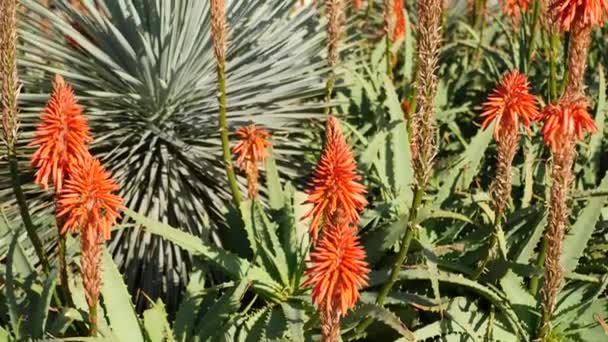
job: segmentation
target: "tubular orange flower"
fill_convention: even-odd
[[[583,140],[585,131],[592,133],[598,132],[594,121],[586,110],[586,106],[579,101],[573,101],[555,105],[549,105],[544,108],[541,116],[545,121],[542,131],[545,143],[551,147],[552,151],[556,152],[565,141],[577,138]]]
[[[550,9],[554,14],[561,31],[569,31],[578,25],[579,27],[602,26],[604,11],[608,12],[608,0],[555,0],[550,4]]]
[[[365,259],[366,255],[358,240],[354,230],[345,219],[341,221],[329,227],[318,244],[311,253],[310,261],[306,273],[307,279],[304,283],[303,287],[313,286],[312,295],[313,301],[317,306],[319,311],[330,317],[333,312],[339,317],[343,317],[356,303],[360,295],[359,290],[367,284],[369,269]]]
[[[265,158],[266,148],[270,146],[270,142],[266,139],[269,137],[269,133],[265,130],[256,128],[252,123],[248,126],[239,128],[236,134],[240,141],[239,143],[232,148],[232,152],[238,156],[237,161],[239,168],[246,172],[248,183],[248,197],[252,198],[256,196],[258,191],[258,168],[257,166],[258,162],[264,163]]]
[[[507,16],[514,19],[518,19],[520,15],[520,11],[524,13],[527,11],[533,0],[501,0],[503,13]]]
[[[49,178],[51,178],[57,192],[61,192],[66,175],[70,174],[75,166],[83,161],[88,154],[87,145],[92,139],[90,135],[86,119],[82,114],[82,108],[78,105],[72,89],[61,76],[57,75],[54,81],[54,91],[41,116],[42,121],[38,127],[30,146],[39,146],[37,151],[32,156],[31,165],[37,167],[35,182],[47,190]]]
[[[526,76],[520,74],[516,69],[506,74],[499,85],[489,96],[487,100],[483,105],[483,113],[479,116],[485,119],[481,125],[484,129],[488,127],[492,121],[497,120],[494,130],[494,136],[497,141],[500,140],[503,130],[517,130],[520,120],[528,131],[530,122],[537,119],[539,114],[536,99],[533,95],[529,93],[530,89]]]
[[[98,235],[103,241],[111,238],[111,226],[115,224],[120,215],[119,213],[122,207],[122,199],[112,193],[120,190],[114,181],[97,159],[89,157],[80,165],[74,168],[59,198],[58,205],[58,217],[65,217],[62,234],[69,229],[74,232],[79,228],[87,233],[97,232],[89,235],[93,241],[87,241],[91,244],[97,243],[96,239]]]
[[[240,142],[232,148],[232,152],[238,156],[237,163],[242,170],[246,170],[248,164],[261,162],[263,163],[265,159],[265,149],[270,146],[270,142],[267,140],[270,135],[265,129],[256,128],[254,124],[251,124],[246,127],[241,127],[237,130],[236,134]]]
[[[395,17],[395,25],[392,37],[393,42],[400,40],[405,35],[406,25],[404,13],[403,2],[405,0],[394,0],[393,5],[393,13]]]
[[[330,221],[331,216],[335,214],[338,209],[342,210],[349,223],[356,225],[359,219],[359,212],[368,204],[364,196],[366,189],[360,182],[360,178],[356,173],[356,163],[340,129],[337,119],[330,117],[327,124],[325,148],[314,172],[314,176],[308,191],[308,197],[304,204],[313,204],[313,208],[303,218],[312,217],[311,230],[313,242],[317,242],[319,226],[322,218],[326,221]]]

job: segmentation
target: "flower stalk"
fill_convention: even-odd
[[[326,105],[324,109],[324,114],[328,117],[331,113],[331,109],[330,102],[332,98],[335,81],[335,68],[339,60],[339,42],[342,29],[342,25],[344,14],[344,0],[326,0],[326,13],[328,21],[327,30],[327,37],[328,41],[327,45],[328,49],[328,55],[327,60],[330,68],[326,85]]]
[[[413,134],[411,145],[412,153],[412,161],[415,179],[414,190],[414,196],[410,209],[410,213],[404,234],[400,243],[400,247],[388,279],[380,290],[375,302],[382,306],[397,280],[401,268],[407,257],[411,241],[416,236],[418,214],[422,204],[426,186],[432,170],[436,149],[434,142],[434,127],[433,123],[434,101],[437,90],[437,74],[442,24],[442,0],[417,0],[418,23],[418,65],[416,102],[417,106],[416,113],[413,118],[412,130]],[[355,328],[354,334],[359,335],[372,323],[373,319],[368,318]]]
[[[519,130],[520,122],[529,131],[530,122],[537,119],[539,114],[535,97],[531,94],[527,78],[516,70],[512,70],[505,75],[496,89],[489,95],[487,100],[483,105],[483,113],[479,116],[483,118],[482,128],[487,129],[492,121],[495,121],[494,132],[494,138],[497,142],[497,157],[496,176],[492,186],[493,209],[495,214],[493,229],[487,254],[474,274],[472,279],[477,279],[483,272],[488,262],[494,258],[497,246],[501,258],[506,259],[507,255],[502,222],[511,196],[512,184],[512,163],[519,146]]]
[[[574,161],[574,150],[573,141],[564,142],[563,147],[553,153],[552,182],[550,201],[550,208],[547,228],[544,237],[547,247],[544,265],[544,279],[542,291],[542,313],[540,326],[539,339],[543,342],[551,330],[550,322],[553,312],[554,314],[558,294],[563,284],[563,270],[560,264],[560,259],[562,251],[562,245],[565,232],[568,225],[569,207],[569,191],[573,180],[572,169]]]
[[[90,336],[97,337],[97,310],[101,285],[101,256],[103,243],[111,238],[111,228],[117,221],[123,206],[123,199],[114,194],[120,189],[110,175],[96,158],[90,157],[74,169],[61,192],[58,204],[58,215],[64,223],[60,233],[65,234],[69,229],[73,232],[80,230],[81,264],[81,270],[85,292],[85,296],[89,309],[89,330]]]
[[[27,234],[44,271],[49,272],[49,264],[41,241],[36,232],[36,228],[31,218],[25,196],[22,189],[16,148],[17,144],[19,127],[18,106],[18,94],[20,90],[17,66],[17,0],[2,0],[0,4],[0,81],[2,85],[1,99],[2,123],[2,138],[7,150],[7,155],[13,190]]]
[[[224,0],[211,0],[212,38],[215,57],[218,81],[219,124],[219,128],[222,145],[222,149],[224,164],[228,182],[231,190],[233,202],[236,208],[240,208],[241,198],[232,162],[232,157],[230,147],[229,134],[227,125],[226,72],[225,73],[226,65],[226,46],[227,26],[225,14],[225,4]]]
[[[360,178],[356,173],[356,163],[342,133],[337,120],[333,117],[328,118],[326,133],[326,143],[321,157],[317,164],[306,202],[314,206],[303,218],[312,217],[310,229],[313,246],[306,273],[307,280],[301,285],[305,287],[312,286],[312,299],[317,308],[321,321],[322,342],[338,342],[340,333],[340,320],[358,301],[361,288],[367,285],[369,269],[365,261],[366,255],[357,235],[357,224],[360,218],[359,213],[367,203],[363,195],[366,191],[365,187],[359,183]],[[322,234],[319,240],[319,230]]]

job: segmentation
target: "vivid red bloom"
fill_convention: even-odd
[[[256,128],[253,123],[246,127],[241,127],[237,130],[236,134],[240,142],[232,148],[232,152],[238,156],[237,161],[238,166],[243,170],[246,170],[248,165],[255,164],[259,162],[264,162],[266,148],[270,146],[270,142],[268,141],[269,133],[263,129]]]
[[[481,125],[484,129],[488,127],[492,121],[497,120],[494,130],[494,136],[496,140],[500,139],[502,130],[509,130],[518,129],[520,120],[528,131],[530,122],[538,118],[539,113],[535,96],[529,93],[530,89],[526,76],[520,74],[516,69],[506,74],[499,85],[493,91],[483,105],[483,113],[479,116],[485,119]]]
[[[312,286],[312,298],[318,309],[331,316],[331,312],[337,312],[338,316],[344,316],[356,303],[360,295],[359,290],[367,284],[369,270],[368,265],[365,261],[366,253],[361,246],[355,233],[355,229],[350,227],[347,221],[343,220],[341,222],[328,228],[318,244],[311,253],[309,264],[306,273],[307,280],[303,283],[303,287]]]
[[[565,142],[575,138],[583,140],[585,131],[592,133],[597,133],[597,128],[593,119],[587,111],[585,106],[578,101],[575,101],[557,105],[549,105],[544,108],[541,115],[545,121],[542,131],[545,143],[551,147],[552,151],[557,151]]]
[[[403,2],[405,0],[393,0],[393,13],[395,17],[395,25],[393,35],[393,41],[397,41],[404,37],[405,34],[406,24],[404,13]]]
[[[88,156],[87,143],[92,141],[86,119],[82,113],[82,108],[78,105],[72,89],[61,76],[57,75],[54,81],[54,89],[50,99],[41,115],[42,121],[39,125],[30,146],[39,146],[37,151],[32,156],[31,165],[37,167],[35,182],[47,190],[49,178],[51,178],[57,192],[61,192],[64,180],[73,170],[74,166],[80,163]]]
[[[120,215],[123,203],[122,199],[114,194],[119,188],[109,174],[96,158],[90,157],[74,168],[60,195],[58,203],[58,217],[64,217],[64,224],[61,230],[62,235],[69,229],[74,232],[80,228],[82,234],[87,234],[91,240],[99,239],[108,240],[111,236],[111,226],[115,224]],[[96,244],[98,241],[88,241],[89,244]]]
[[[506,16],[513,18],[519,18],[520,14],[520,11],[525,13],[528,9],[531,4],[532,4],[532,0],[501,0],[503,12]]]
[[[258,129],[252,123],[248,126],[239,128],[236,134],[240,141],[239,143],[232,148],[232,152],[238,156],[237,162],[242,171],[243,169],[247,175],[248,193],[248,197],[253,198],[258,194],[258,162],[264,162],[265,158],[266,148],[270,146],[270,142],[266,139],[269,137],[269,133],[263,129]]]
[[[608,0],[555,0],[550,4],[550,9],[554,14],[561,31],[569,31],[575,27],[573,26],[580,25],[581,27],[594,26],[602,26],[603,22],[604,11],[608,12]]]
[[[330,117],[327,122],[326,139],[325,146],[321,157],[316,167],[305,204],[313,204],[313,207],[303,218],[312,217],[312,221],[310,226],[313,242],[317,242],[319,226],[323,217],[327,221],[340,208],[350,224],[356,225],[359,219],[359,212],[368,204],[365,198],[366,188],[359,182],[361,177],[356,174],[356,163],[340,129],[337,119]]]
[[[363,4],[362,0],[353,0],[353,5],[355,9],[361,9],[363,5]]]

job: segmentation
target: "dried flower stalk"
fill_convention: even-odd
[[[89,308],[89,318],[90,327],[89,332],[90,336],[97,336],[97,304],[99,300],[99,296],[101,285],[101,245],[102,241],[101,237],[96,230],[86,229],[80,233],[81,241],[81,269],[86,300]]]
[[[569,201],[569,191],[573,180],[572,169],[574,161],[574,141],[563,141],[564,146],[553,154],[552,183],[548,224],[545,234],[545,239],[547,243],[547,250],[545,260],[543,288],[541,290],[543,302],[542,304],[543,314],[541,330],[540,336],[546,336],[550,330],[550,319],[555,309],[558,294],[563,284],[563,270],[560,264],[560,259],[562,252],[562,245],[565,232],[568,225],[568,217],[570,212]]]
[[[570,43],[568,61],[568,83],[563,97],[584,97],[584,76],[588,51],[591,41],[591,34],[592,26],[586,26],[576,25],[572,32]]]
[[[13,190],[27,234],[45,271],[49,271],[49,265],[41,243],[30,215],[25,196],[22,190],[16,150],[19,126],[18,109],[18,95],[20,91],[17,66],[17,0],[0,0],[0,80],[1,86],[0,111],[2,115],[2,140],[6,147]]]
[[[2,85],[1,101],[2,105],[2,129],[3,133],[2,138],[8,149],[14,151],[16,144],[19,125],[17,102],[19,90],[16,53],[17,41],[17,24],[16,20],[17,4],[17,0],[2,0],[0,3],[0,81]]]
[[[226,51],[227,27],[224,0],[211,0],[212,38],[214,53],[216,58],[218,81],[219,127],[222,144],[222,149],[225,169],[233,200],[235,207],[240,207],[241,197],[232,163],[232,157],[230,148],[229,135],[227,123],[226,75],[225,71],[226,67]]]
[[[432,170],[436,149],[434,145],[434,128],[433,124],[434,100],[437,90],[437,74],[439,54],[439,49],[441,41],[441,22],[442,2],[438,0],[418,0],[417,5],[418,23],[418,61],[419,65],[417,79],[417,92],[416,99],[419,107],[414,117],[413,124],[412,153],[413,166],[417,187],[425,187]]]
[[[344,19],[344,0],[326,0],[326,13],[328,21],[327,31],[328,59],[328,64],[331,69],[329,72],[326,87],[326,105],[324,111],[326,115],[331,115],[331,109],[329,102],[332,97],[335,80],[335,73],[334,68],[337,64],[339,60],[339,41],[342,29],[342,23]]]
[[[498,142],[497,153],[497,167],[495,181],[493,182],[492,189],[494,204],[494,210],[496,217],[501,216],[505,213],[511,193],[512,183],[512,163],[517,151],[519,144],[518,130],[512,130],[505,130],[505,133]]]
[[[326,0],[326,5],[328,24],[327,28],[328,44],[328,62],[329,66],[334,67],[337,63],[339,59],[339,41],[342,29],[342,25],[344,18],[344,0]]]

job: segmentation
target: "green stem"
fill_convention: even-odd
[[[547,241],[543,235],[541,242],[541,246],[538,254],[537,259],[535,264],[537,268],[541,268],[544,266],[544,262],[547,250]],[[536,295],[538,291],[540,284],[540,277],[538,275],[531,278],[529,287],[531,295]]]
[[[18,161],[14,152],[9,152],[8,158],[9,162],[10,174],[11,174],[13,190],[20,210],[20,212],[26,231],[45,273],[48,273],[49,269],[48,261],[44,252],[42,243],[37,234],[36,229],[32,221],[26,201],[25,196],[22,190],[19,176]]]
[[[550,61],[550,71],[549,80],[550,98],[550,102],[554,102],[557,98],[558,94],[557,89],[557,58],[556,56],[558,48],[559,42],[559,35],[553,31],[550,35],[550,55],[549,53]]]
[[[477,280],[481,275],[492,258],[493,252],[496,247],[499,240],[498,237],[502,228],[502,213],[495,212],[495,220],[493,227],[493,231],[487,253],[483,260],[475,272],[472,276],[472,280]],[[506,259],[506,256],[502,255],[500,256]]]
[[[92,337],[96,337],[98,332],[97,325],[97,303],[89,308],[89,336]]]
[[[334,74],[333,70],[329,72],[328,78],[326,84],[326,101],[324,111],[324,113],[326,117],[330,115],[331,113],[331,109],[330,102],[333,95],[334,79]]]
[[[477,66],[481,57],[481,50],[485,29],[486,18],[483,12],[485,5],[485,0],[476,0],[475,4],[476,8],[475,13],[476,11],[475,25],[474,27],[480,32],[479,39],[479,43],[476,48],[474,53],[473,62],[473,66]]]
[[[392,80],[392,60],[391,62],[392,57],[391,48],[391,44],[390,33],[387,31],[385,39],[385,50],[386,62],[387,74],[390,80],[391,78]]]
[[[531,33],[530,42],[528,48],[527,58],[526,63],[526,71],[529,70],[531,63],[533,52],[534,52],[536,36],[539,22],[540,14],[540,0],[534,2],[533,16],[533,20],[531,29]]]
[[[369,26],[369,22],[371,17],[371,14],[373,10],[373,7],[374,1],[369,0],[371,1],[368,1],[368,5],[366,10],[365,19],[365,25],[366,27]]]
[[[400,246],[401,246],[388,279],[380,291],[376,300],[377,304],[383,306],[387,297],[398,278],[401,267],[406,259],[411,242],[413,239],[416,232],[417,218],[421,206],[424,193],[424,187],[415,186],[414,199],[411,207],[405,234],[403,236]],[[373,322],[373,318],[369,317],[353,330],[355,336],[360,334]]]
[[[226,85],[225,74],[225,67],[222,63],[218,63],[217,69],[218,79],[219,101],[219,126],[222,144],[224,163],[228,181],[232,194],[233,202],[237,209],[240,207],[241,197],[236,178],[233,167],[232,158],[230,147],[229,136],[227,125]]]
[[[59,234],[58,241],[58,253],[59,263],[60,269],[61,293],[64,298],[65,302],[71,307],[75,307],[72,299],[71,292],[69,288],[69,281],[67,269],[66,252],[66,234]]]

